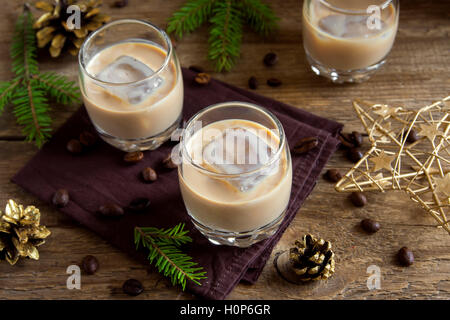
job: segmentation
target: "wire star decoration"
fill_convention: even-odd
[[[394,107],[357,100],[353,101],[353,106],[367,133],[371,146],[367,153],[362,158],[336,185],[336,190],[340,192],[403,190],[436,220],[439,228],[444,228],[450,235],[450,222],[448,218],[450,212],[450,95],[443,99],[435,102],[417,111],[411,110],[401,107]]]

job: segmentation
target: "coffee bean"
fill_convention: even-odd
[[[128,212],[137,213],[142,213],[147,211],[150,207],[151,203],[149,199],[147,198],[138,198],[133,200],[132,200],[128,206],[127,205],[126,209]]]
[[[190,65],[188,69],[197,73],[204,73],[204,69],[202,67],[195,65]]]
[[[355,146],[351,139],[350,134],[344,133],[340,133],[339,135],[339,139],[341,143],[341,147],[342,146],[346,148],[354,148]]]
[[[361,225],[362,229],[369,233],[373,233],[377,232],[380,228],[380,223],[371,219],[364,219],[361,221]]]
[[[282,81],[276,78],[271,78],[267,80],[267,84],[272,87],[277,87],[281,85],[282,83]]]
[[[293,153],[296,154],[302,154],[306,153],[315,148],[318,146],[318,139],[315,137],[307,137],[299,140],[295,145],[293,149]]]
[[[91,255],[88,255],[84,257],[82,261],[82,267],[85,272],[90,275],[94,274],[98,269],[99,265],[97,258]]]
[[[359,161],[359,160],[363,158],[363,154],[359,149],[355,148],[350,148],[347,154],[347,155],[349,159],[350,160],[355,163]]]
[[[419,141],[419,136],[418,136],[416,131],[415,130],[411,130],[410,133],[409,133],[406,141],[410,143],[413,143],[417,141],[418,139]]]
[[[125,154],[123,159],[124,159],[125,162],[130,163],[136,163],[140,161],[144,158],[144,156],[143,152],[139,151],[134,151],[136,152],[130,152]]]
[[[199,73],[195,76],[194,80],[197,84],[201,85],[205,85],[209,84],[211,80],[211,76],[209,74],[202,72],[203,73]]]
[[[80,134],[79,140],[81,144],[87,147],[90,147],[96,144],[97,140],[97,136],[87,131],[85,131]]]
[[[264,57],[263,61],[265,65],[270,67],[271,66],[275,65],[278,61],[278,56],[274,53],[270,52],[272,53],[267,53]]]
[[[143,169],[141,173],[142,177],[145,182],[153,182],[157,180],[157,174],[154,169],[151,168],[151,167],[147,167]]]
[[[132,296],[136,296],[142,293],[144,289],[142,283],[139,281],[135,279],[130,279],[126,281],[123,284],[122,288],[124,293],[125,293]]]
[[[127,6],[129,1],[127,0],[116,0],[113,5],[114,7],[118,8],[122,8],[126,6]]]
[[[258,88],[258,82],[256,78],[257,77],[251,76],[253,77],[250,77],[248,81],[248,85],[250,89],[254,90]]]
[[[352,192],[349,197],[352,203],[357,207],[362,207],[367,204],[367,199],[365,195],[363,193],[359,192]]]
[[[169,153],[167,157],[162,161],[164,167],[168,169],[174,169],[178,167],[179,166],[172,161],[171,153]]]
[[[67,143],[66,147],[68,151],[74,154],[80,154],[83,150],[82,146],[79,140],[75,139],[72,139]]]
[[[337,182],[342,178],[342,174],[336,169],[329,169],[325,174],[326,179],[332,182]]]
[[[123,215],[125,213],[124,212],[123,208],[118,205],[113,203],[108,203],[110,204],[106,204],[99,207],[98,211],[102,216],[109,217],[118,217]]]
[[[405,266],[409,266],[413,264],[414,262],[414,256],[412,251],[406,247],[403,247],[398,251],[397,256],[398,260],[401,265]]]
[[[54,194],[52,199],[52,203],[56,206],[61,208],[66,206],[69,202],[70,199],[68,191],[64,189],[58,189]]]
[[[362,133],[356,132],[358,131],[353,131],[351,135],[351,140],[352,138],[353,143],[356,147],[360,147],[361,146],[363,142],[363,138],[361,134]]]

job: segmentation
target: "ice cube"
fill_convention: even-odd
[[[274,151],[259,135],[249,130],[242,128],[230,128],[207,144],[203,150],[203,161],[205,166],[211,168],[218,173],[239,175],[240,174],[256,170],[267,164]],[[241,191],[246,191],[251,189],[268,175],[272,174],[278,164],[277,163],[250,176],[231,178],[227,179],[229,182]]]
[[[100,80],[107,82],[116,84],[136,82],[147,78],[156,73],[150,67],[138,60],[132,57],[123,55],[119,57],[95,76]],[[162,85],[163,81],[162,77],[156,76],[141,82],[133,84],[121,86],[117,86],[105,84],[100,85],[117,96],[133,104],[138,104],[144,100],[157,88]]]
[[[332,35],[337,37],[350,38],[361,37],[363,38],[368,36],[379,31],[379,30],[369,28],[368,23],[368,16],[356,16],[347,15],[349,16],[339,15],[330,15],[323,18],[319,20],[319,27],[324,31]],[[384,26],[383,21],[380,21],[382,29]]]

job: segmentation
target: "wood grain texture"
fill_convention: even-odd
[[[400,192],[368,194],[369,204],[356,210],[347,199],[347,195],[336,193],[332,185],[321,178],[316,187],[276,247],[258,282],[253,285],[239,284],[227,298],[234,299],[450,299],[450,238],[445,232],[434,227],[434,220]],[[246,89],[249,76],[256,76],[261,84],[257,92],[343,123],[346,131],[363,129],[352,110],[351,101],[357,98],[418,108],[450,93],[450,3],[445,1],[410,0],[401,2],[400,24],[396,41],[386,66],[365,83],[356,85],[333,85],[309,71],[302,46],[301,23],[301,0],[271,1],[277,14],[281,17],[279,34],[268,39],[262,39],[247,29],[243,39],[241,58],[232,72],[224,74],[212,74],[217,78]],[[121,291],[121,284],[128,278],[140,279],[146,288],[144,293],[133,299],[191,299],[195,297],[174,287],[151,267],[139,264],[97,236],[11,183],[10,178],[38,151],[35,147],[20,140],[21,132],[9,110],[0,117],[0,203],[2,207],[10,197],[22,203],[37,205],[43,213],[42,222],[54,232],[47,243],[40,248],[41,260],[37,261],[23,260],[13,267],[0,262],[0,299],[128,299]],[[273,257],[277,252],[287,249],[293,241],[308,232],[332,241],[337,258],[337,272],[329,281],[298,286],[287,283],[278,276],[273,266]],[[116,19],[128,17],[147,19],[163,27],[169,17],[184,1],[146,0],[130,0],[130,5],[122,9],[110,8],[111,0],[105,0],[104,11]],[[14,21],[24,2],[1,0],[0,23],[0,80],[8,80],[12,75],[10,71],[9,47]],[[177,43],[177,52],[183,66],[201,65],[211,72],[212,68],[206,59],[208,28],[204,27]],[[68,290],[66,268],[72,264],[79,264],[86,254],[95,255],[100,262],[100,269],[95,275],[82,277],[82,290]],[[40,60],[41,71],[60,71],[75,80],[77,75],[77,63],[70,55],[54,60],[43,56]],[[404,268],[397,265],[394,256],[401,246],[409,246],[414,252],[416,261],[412,267]],[[369,291],[366,285],[368,275],[366,271],[370,265],[378,265],[382,271],[381,289]],[[52,112],[55,128],[59,127],[78,107],[64,107],[55,105]],[[359,221],[367,217],[378,220],[383,227],[375,235],[367,235],[358,228]],[[352,166],[339,150],[332,158],[326,168],[339,168],[343,172]],[[280,59],[277,65],[270,69],[261,64],[264,54],[271,51],[277,53]],[[280,78],[284,84],[278,88],[269,88],[264,81],[273,76]]]

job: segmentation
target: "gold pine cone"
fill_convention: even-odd
[[[295,247],[291,248],[289,253],[289,257],[293,270],[299,279],[303,281],[327,279],[334,273],[335,269],[334,253],[331,249],[331,243],[322,239],[317,239],[311,235],[308,234],[303,236],[301,240],[295,241]]]
[[[33,206],[28,206],[25,208],[21,205],[17,204],[14,200],[9,200],[6,206],[4,214],[0,210],[0,260],[7,260],[12,266],[18,261],[20,257],[27,257],[35,260],[39,260],[39,253],[37,247],[45,243],[45,239],[52,233],[44,226],[40,225],[40,213],[39,209]]]
[[[53,58],[58,57],[66,49],[70,54],[76,55],[88,34],[110,21],[110,17],[101,13],[99,8],[102,4],[102,0],[51,0],[47,1],[39,1],[35,3],[35,7],[46,12],[35,20],[33,27],[36,30],[37,44],[40,49],[48,46],[50,54]],[[76,5],[80,10],[80,28],[70,28],[70,23],[76,20],[71,18],[75,11],[67,10],[71,5]]]

